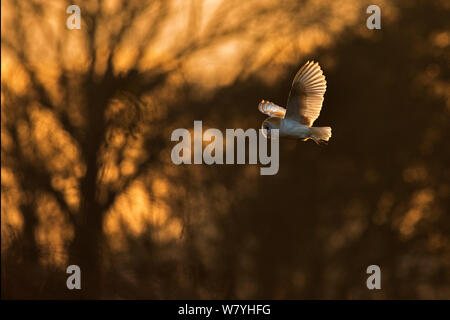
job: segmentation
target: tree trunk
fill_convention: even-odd
[[[74,238],[70,251],[70,259],[69,264],[74,264],[79,266],[81,270],[81,291],[76,293],[84,298],[97,299],[102,297],[102,261],[101,257],[103,241],[103,224],[104,210],[97,200],[97,176],[98,172],[97,157],[97,153],[98,147],[93,149],[86,161],[87,167],[86,175],[82,181],[81,186],[81,199],[80,210],[78,214]]]

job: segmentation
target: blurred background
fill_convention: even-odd
[[[450,2],[443,0],[374,1],[210,0],[62,1],[6,0],[1,3],[1,286],[2,298],[35,299],[72,298],[153,299],[421,299],[450,298],[450,163],[449,132],[450,88],[449,84]],[[315,124],[333,126],[333,137],[327,147],[316,146],[313,142],[280,141],[280,170],[275,176],[260,176],[259,165],[174,165],[171,161],[171,132],[177,128],[193,129],[193,120],[202,120],[205,128],[259,128],[265,116],[256,109],[261,98],[285,106],[293,75],[308,58],[319,62],[329,83],[322,112]],[[381,290],[366,289],[366,268],[374,263],[382,268]],[[66,268],[73,263],[81,267],[82,290],[68,290]],[[66,8],[73,3],[81,8],[81,30],[66,29]],[[376,3],[381,9],[381,30],[366,29],[367,7]]]

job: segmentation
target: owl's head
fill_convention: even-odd
[[[270,138],[271,134],[271,130],[276,129],[280,129],[280,127],[281,119],[276,117],[270,117],[263,121],[262,126],[261,128],[266,130],[267,133],[266,138]],[[264,135],[264,130],[263,133]]]

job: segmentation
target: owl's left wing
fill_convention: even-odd
[[[310,127],[319,116],[324,98],[323,99],[326,89],[326,81],[322,71],[318,63],[313,61],[309,61],[301,67],[294,78],[288,100],[286,117],[297,121]]]
[[[258,110],[264,114],[268,115],[271,117],[284,118],[286,113],[286,109],[273,103],[268,101],[262,100],[259,104],[258,106]]]

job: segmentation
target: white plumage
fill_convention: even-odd
[[[327,142],[331,136],[331,127],[311,127],[315,120],[319,117],[326,89],[326,81],[322,71],[318,63],[313,61],[309,61],[302,66],[294,77],[288,99],[287,110],[286,109],[271,102],[262,100],[258,106],[258,110],[270,117],[263,122],[262,128],[267,130],[269,137],[271,129],[279,129],[279,133],[280,137],[285,137],[305,140],[310,139],[314,140],[318,144]]]

